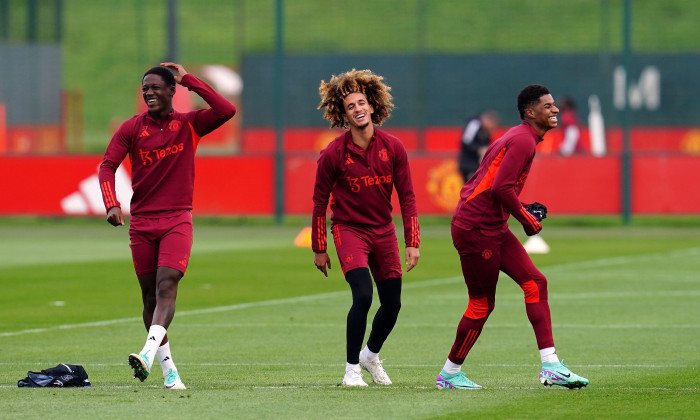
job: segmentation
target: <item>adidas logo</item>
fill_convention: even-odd
[[[171,357],[167,356],[161,361],[164,362],[170,360],[170,358]]]
[[[60,203],[62,209],[65,214],[72,215],[105,215],[105,209],[100,188],[98,175],[96,173],[84,179],[79,183],[77,191],[63,198]],[[129,214],[129,205],[133,193],[130,176],[122,164],[117,170],[115,174],[115,183],[117,194],[117,198],[120,202],[122,207],[122,211],[125,215]]]
[[[154,340],[155,341],[156,340],[155,336],[152,336],[147,339],[149,340]]]

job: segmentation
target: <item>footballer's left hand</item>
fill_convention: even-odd
[[[417,264],[419,259],[420,255],[419,249],[415,247],[406,247],[405,251],[406,255],[407,272],[411,271]]]
[[[531,214],[537,218],[540,222],[547,217],[547,208],[542,203],[535,202],[524,207]]]

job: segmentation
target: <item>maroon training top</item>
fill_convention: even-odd
[[[392,214],[391,195],[395,185],[398,195],[404,227],[405,246],[418,247],[420,242],[416,202],[406,150],[399,139],[375,127],[373,136],[366,151],[354,144],[349,130],[332,141],[319,155],[313,198],[312,245],[314,253],[327,252],[326,233],[326,212],[330,196],[331,222],[356,227],[382,227],[392,224]]]
[[[476,228],[482,231],[490,231],[494,233],[501,233],[508,230],[507,220],[510,214],[523,224],[531,224],[533,217],[524,208],[518,197],[524,187],[535,153],[535,146],[543,140],[529,123],[524,122],[510,129],[500,138],[490,145],[475,175],[461,189],[459,202],[453,216],[452,224],[460,228],[468,230]]]
[[[116,169],[128,154],[132,166],[132,183],[133,193],[130,210],[131,214],[143,217],[165,217],[184,210],[191,210],[194,185],[194,157],[200,138],[217,128],[232,117],[236,111],[234,106],[204,82],[189,73],[181,79],[181,85],[197,93],[212,108],[180,113],[174,110],[163,121],[156,121],[146,112],[135,116],[123,123],[110,141],[99,169],[99,180],[106,210],[120,205],[116,198],[114,182]]]

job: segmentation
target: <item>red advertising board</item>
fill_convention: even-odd
[[[102,156],[46,156],[42,157],[0,157],[0,215],[105,215],[96,173]],[[525,202],[538,201],[545,203],[552,214],[616,214],[621,210],[621,171],[619,157],[576,156],[565,158],[551,155],[536,157],[527,183],[520,199]],[[196,158],[196,182],[193,213],[203,215],[273,215],[275,206],[275,169],[273,156],[201,156]],[[678,154],[668,155],[642,155],[632,157],[632,212],[639,214],[700,214],[700,158]],[[457,202],[462,181],[456,169],[456,159],[442,155],[422,156],[409,155],[419,214],[450,215]],[[286,157],[284,165],[284,208],[286,214],[307,215],[311,213],[317,154],[302,153]],[[117,172],[117,194],[123,206],[127,206],[130,187],[129,171],[127,167]],[[398,214],[398,200],[394,196],[394,209]]]
[[[525,189],[521,196],[522,201],[527,202],[538,201],[546,203],[551,212],[582,214],[608,214],[620,212],[620,184],[619,159],[611,158],[573,157],[567,158],[545,157],[536,159]],[[419,214],[451,214],[455,207],[459,198],[459,192],[463,184],[461,174],[457,171],[456,160],[448,158],[411,157],[410,162]],[[308,214],[312,208],[312,198],[316,164],[316,158],[297,157],[287,159],[286,169],[285,208],[286,212],[292,214]],[[393,207],[396,211],[400,207],[394,193]]]
[[[102,156],[53,156],[49,157],[0,157],[0,215],[105,215],[97,175]],[[274,196],[272,187],[274,178],[273,159],[268,157],[214,157],[204,156],[196,158],[196,173],[194,201],[194,213],[209,215],[237,214],[242,215],[268,215],[273,213]],[[130,185],[128,170],[120,168],[117,174],[117,193],[123,207],[128,206]]]
[[[633,159],[631,169],[634,188],[632,189],[631,200],[633,212],[664,214],[673,213],[700,213],[700,157],[684,156],[641,156]]]

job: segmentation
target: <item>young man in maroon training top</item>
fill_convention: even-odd
[[[124,225],[124,218],[115,191],[115,171],[127,155],[131,161],[133,196],[131,200],[130,243],[135,271],[142,291],[143,320],[148,333],[145,345],[140,352],[129,355],[129,365],[133,368],[135,377],[143,381],[148,377],[153,361],[157,357],[163,370],[166,389],[185,389],[173,362],[166,330],[173,319],[178,285],[186,270],[191,249],[193,228],[191,215],[194,181],[194,157],[200,138],[222,125],[236,113],[235,107],[201,80],[190,74],[179,64],[163,63],[145,72],[142,81],[142,94],[149,111],[133,117],[122,124],[107,147],[99,172],[99,179],[109,223],[115,226]],[[196,92],[211,108],[182,113],[173,110],[172,103],[177,83]]]
[[[458,326],[455,340],[443,369],[437,377],[437,388],[477,389],[482,387],[467,378],[461,370],[464,360],[480,334],[489,315],[494,308],[496,287],[500,270],[511,277],[523,290],[527,316],[534,330],[543,366],[540,373],[540,381],[545,385],[555,385],[571,388],[578,388],[588,385],[588,380],[571,372],[557,357],[553,341],[546,278],[534,265],[518,239],[508,230],[507,219],[511,215],[521,223],[527,235],[536,235],[542,228],[540,221],[546,217],[546,208],[537,202],[527,206],[518,199],[528,175],[535,153],[536,145],[542,141],[546,132],[556,127],[558,110],[548,89],[540,85],[528,85],[518,94],[517,105],[522,124],[512,128],[502,137],[490,145],[476,173],[462,188],[459,202],[452,220],[452,239],[460,257],[461,265],[469,296],[468,306]]]
[[[395,186],[399,199],[404,228],[406,265],[409,272],[417,263],[420,255],[418,248],[420,242],[416,203],[406,151],[400,140],[375,127],[381,125],[390,115],[393,105],[389,87],[382,82],[383,78],[367,70],[353,70],[334,77],[327,83],[322,81],[319,90],[321,98],[319,109],[325,108],[324,117],[331,122],[331,127],[349,127],[348,131],[331,142],[321,153],[318,162],[313,198],[312,244],[315,265],[325,276],[332,265],[327,252],[326,212],[330,198],[331,212],[331,229],[341,268],[351,289],[353,301],[347,317],[346,347],[347,359],[346,371],[342,384],[346,386],[367,386],[362,377],[361,368],[367,369],[375,383],[385,385],[392,383],[382,366],[378,353],[394,326],[400,309],[402,270],[395,228],[392,218],[391,194]],[[373,292],[372,277],[376,283],[380,306],[373,320],[371,333],[365,348],[361,351]]]

